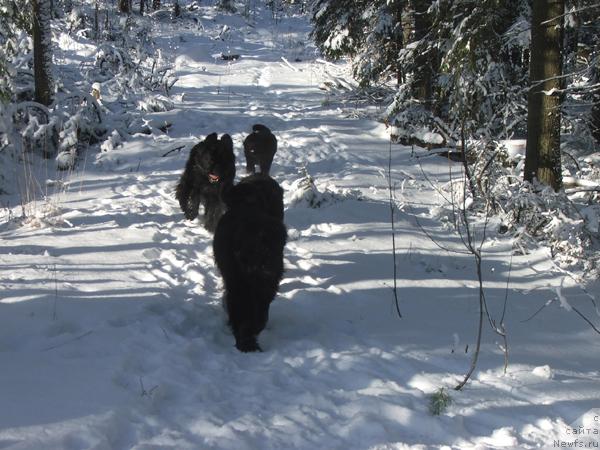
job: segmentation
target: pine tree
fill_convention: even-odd
[[[583,100],[584,104],[592,105],[589,110],[583,117],[592,137],[600,144],[600,22],[597,17],[600,6],[599,0],[577,0],[572,4],[567,6],[568,13],[565,18],[565,49],[564,68],[565,78],[568,83],[577,85],[577,98],[569,98],[575,102]],[[580,109],[570,114],[569,109],[563,117],[569,122],[580,122],[582,115]]]
[[[398,57],[403,45],[403,32],[402,23],[403,11],[405,4],[404,0],[371,1],[370,7],[363,13],[364,35],[360,45],[357,49],[353,60],[354,64],[353,70],[355,78],[364,86],[375,84],[393,79],[398,85],[403,78],[403,70]]]
[[[525,0],[441,0],[434,2],[423,0],[410,0],[404,14],[403,23],[405,45],[400,54],[400,59],[405,75],[405,83],[400,84],[394,103],[388,110],[392,124],[402,124],[406,131],[404,135],[410,143],[412,130],[430,126],[437,116],[447,122],[451,133],[460,130],[472,135],[495,137],[524,131],[525,93],[527,67],[525,57],[527,44],[521,37],[528,28],[527,18],[528,8]]]
[[[364,0],[318,0],[314,6],[312,19],[314,24],[312,35],[318,47],[325,56],[333,59],[337,59],[346,56],[355,56],[365,43],[365,30],[368,23],[362,15],[369,7],[371,2]]]
[[[404,43],[403,11],[406,7],[406,0],[364,0],[354,1],[318,0],[313,10],[314,29],[312,35],[322,53],[327,57],[334,59],[351,56],[354,76],[363,87],[394,79],[398,85],[404,78],[404,71],[399,55]]]
[[[443,50],[439,53],[442,83],[437,101],[444,106],[447,116],[461,118],[458,120],[468,124],[471,132],[481,132],[485,129],[494,136],[508,132],[506,128],[515,124],[509,125],[519,114],[519,106],[523,104],[522,92],[525,87],[526,66],[521,57],[526,49],[513,44],[515,35],[527,26],[523,16],[526,12],[526,6],[519,0],[502,1],[498,0],[459,0],[452,3],[447,9],[437,9],[434,28],[437,35],[443,37],[436,47]]]

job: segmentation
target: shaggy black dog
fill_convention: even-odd
[[[219,219],[225,211],[225,206],[221,198],[223,191],[232,186],[235,175],[235,159],[231,137],[227,134],[222,135],[219,140],[216,133],[212,133],[192,148],[184,170],[176,189],[176,197],[187,219],[194,219],[198,216],[200,202],[204,208],[204,225],[207,230],[214,231]]]
[[[277,139],[271,132],[269,128],[261,124],[256,124],[252,127],[254,132],[247,136],[243,143],[244,147],[244,152],[246,160],[246,167],[247,173],[255,174],[255,165],[259,165],[261,173],[268,176],[274,155],[277,150]]]
[[[287,238],[287,232],[283,220],[283,190],[274,180],[267,176],[255,174],[245,178],[229,190],[224,197],[228,209],[219,222],[214,237],[213,248],[216,264],[223,278],[225,290],[224,304],[236,342],[236,346],[241,352],[261,351],[256,338],[264,328],[268,320],[269,308],[277,292],[284,272],[283,253]]]

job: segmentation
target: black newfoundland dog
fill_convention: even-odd
[[[261,351],[256,338],[264,328],[268,320],[269,308],[277,292],[284,272],[283,253],[287,238],[287,232],[283,220],[283,191],[276,181],[267,176],[256,174],[247,177],[228,190],[224,196],[228,209],[219,222],[214,235],[213,248],[215,260],[224,282],[224,306],[228,315],[229,323],[234,335],[237,349],[243,352]]]
[[[269,128],[261,124],[256,124],[252,126],[253,132],[247,136],[243,143],[244,147],[244,152],[246,160],[246,172],[250,174],[255,174],[255,166],[259,165],[262,175],[269,175],[270,170],[273,158],[277,150],[277,139],[271,132]]]
[[[219,140],[216,133],[212,133],[192,148],[184,170],[176,189],[176,197],[186,218],[192,220],[198,216],[200,202],[204,208],[204,225],[207,230],[214,231],[219,220],[225,210],[225,206],[221,198],[223,191],[232,186],[235,175],[235,157],[233,151],[233,145],[231,137],[227,134],[222,135]]]

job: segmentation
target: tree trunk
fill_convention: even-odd
[[[596,141],[600,144],[600,91],[594,91],[591,96],[592,105],[590,117],[590,127],[592,135]],[[595,67],[592,67],[591,74],[592,75],[590,81],[592,83],[600,83],[600,60]]]
[[[144,10],[145,0],[140,0],[140,15],[143,15],[144,14]]]
[[[100,34],[99,17],[99,7],[98,0],[95,1],[94,14],[94,37],[97,42],[100,38]]]
[[[415,62],[415,71],[413,85],[413,96],[417,99],[425,101],[430,101],[433,93],[433,79],[434,75],[433,66],[433,58],[431,54],[421,52],[416,55]],[[414,41],[419,41],[423,39],[431,27],[431,18],[427,11],[431,4],[431,0],[412,0],[411,3],[413,8],[414,26]]]
[[[552,186],[556,192],[562,187],[560,143],[560,127],[562,96],[562,56],[564,0],[534,0],[532,11],[531,41],[530,50],[530,87],[528,95],[527,140],[524,179],[531,182],[535,178],[542,183]]]
[[[32,0],[33,12],[33,24],[32,29],[33,33],[34,71],[35,100],[40,103],[47,106],[51,104],[52,100],[53,81],[51,72],[52,66],[51,15],[50,0]]]
[[[596,94],[594,97],[594,103],[591,110],[591,122],[592,134],[595,140],[600,144],[600,94]]]
[[[398,57],[399,52],[403,49],[404,45],[403,34],[403,14],[404,2],[396,1],[392,6],[394,13],[393,47],[394,56],[396,60],[395,67],[396,82],[397,86],[401,85],[404,81],[404,74],[402,66]]]
[[[118,4],[118,8],[120,13],[130,13],[130,4],[129,0],[119,0]]]

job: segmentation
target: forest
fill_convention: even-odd
[[[288,448],[596,448],[599,434],[600,272],[600,2],[591,0],[0,0],[0,404],[0,449]],[[199,154],[210,149],[232,157],[203,171]],[[270,291],[264,312],[246,309],[258,295]],[[252,275],[231,277],[232,260]],[[270,145],[267,163],[252,153]],[[258,281],[268,272],[274,289]]]

